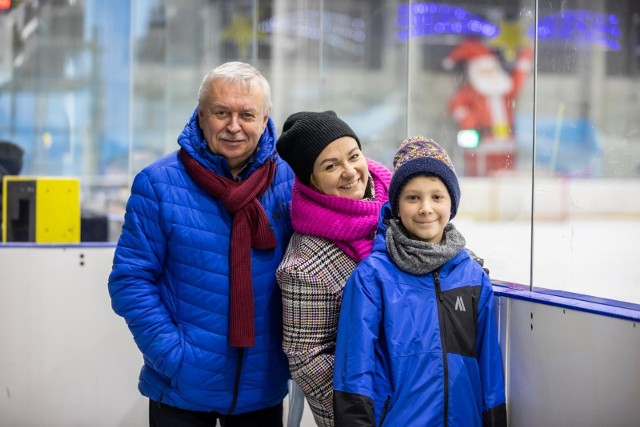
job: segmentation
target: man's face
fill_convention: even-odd
[[[213,82],[206,104],[201,106],[198,113],[199,125],[203,132],[208,147],[212,153],[226,158],[234,178],[256,148],[260,138],[265,129],[268,119],[268,114],[265,110],[265,95],[261,86],[253,81],[251,85],[239,84],[231,85],[227,82],[218,79]]]

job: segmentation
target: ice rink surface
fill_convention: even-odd
[[[576,220],[552,222],[546,221],[535,221],[533,234],[531,230],[531,223],[526,221],[506,222],[486,222],[455,218],[453,222],[466,238],[468,247],[485,260],[485,266],[489,268],[491,278],[499,280],[513,282],[529,286],[533,277],[533,287],[565,291],[640,304],[640,221],[628,220]],[[533,238],[533,252],[529,249]]]

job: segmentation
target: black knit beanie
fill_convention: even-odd
[[[339,138],[347,136],[355,139],[359,147],[361,147],[360,141],[353,130],[332,111],[323,112],[300,112],[290,115],[285,121],[282,132],[276,144],[276,148],[279,154],[290,166],[299,180],[306,185],[310,185],[310,180],[316,158],[329,144]]]
[[[441,179],[445,185],[452,200],[450,220],[456,216],[461,194],[458,179],[453,165],[445,150],[433,140],[420,136],[404,139],[396,153],[393,163],[394,170],[388,194],[393,216],[398,219],[399,197],[402,189],[410,179],[416,176],[435,176]]]

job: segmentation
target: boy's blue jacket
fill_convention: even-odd
[[[491,282],[480,266],[463,250],[434,273],[417,276],[401,271],[389,258],[386,247],[384,219],[392,217],[388,202],[382,209],[373,253],[359,264],[345,286],[338,329],[334,376],[334,403],[336,426],[478,426],[506,425],[505,396],[501,355],[498,342]]]
[[[139,391],[150,399],[187,410],[241,413],[267,408],[280,403],[287,393],[287,382],[290,376],[286,357],[282,350],[282,321],[281,296],[275,274],[292,233],[289,214],[293,172],[275,153],[276,132],[271,118],[259,142],[253,161],[244,173],[249,174],[269,158],[278,162],[272,185],[259,199],[277,238],[277,249],[251,251],[255,320],[255,346],[243,350],[228,345],[229,315],[229,249],[232,218],[219,199],[213,198],[191,179],[175,153],[169,154],[141,171],[135,178],[127,206],[122,233],[117,246],[108,285],[114,311],[124,317],[143,356],[144,363],[139,378]],[[224,176],[231,177],[226,160],[209,152],[198,124],[196,110],[179,137],[178,144],[203,165]]]

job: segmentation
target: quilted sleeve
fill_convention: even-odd
[[[122,232],[116,248],[112,270],[108,280],[108,287],[113,310],[125,319],[137,345],[143,354],[146,361],[154,370],[170,379],[177,373],[181,358],[181,341],[177,327],[162,301],[157,283],[163,272],[166,247],[166,236],[161,227],[159,211],[159,202],[146,174],[142,172],[135,178],[127,205]]]

